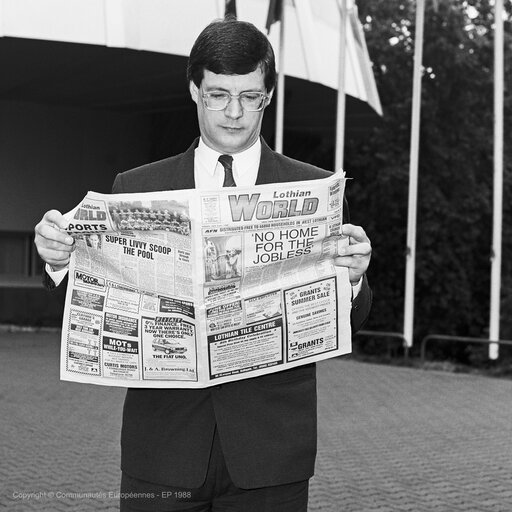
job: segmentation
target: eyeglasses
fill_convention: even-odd
[[[216,111],[220,111],[226,109],[230,102],[234,98],[238,98],[241,106],[245,111],[253,112],[262,110],[265,106],[268,96],[263,93],[257,92],[244,92],[238,95],[233,95],[227,92],[221,91],[211,91],[203,94],[202,95],[205,107],[209,110]]]

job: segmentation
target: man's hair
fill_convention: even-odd
[[[187,71],[187,78],[199,88],[206,69],[216,74],[235,75],[242,75],[250,73],[260,67],[264,74],[264,82],[267,93],[275,87],[276,80],[275,59],[272,47],[266,36],[251,23],[237,20],[232,18],[211,22],[200,34],[193,45],[188,62]]]

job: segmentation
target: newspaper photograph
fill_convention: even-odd
[[[345,177],[341,171],[327,178],[315,180],[231,188],[118,194],[88,193],[78,206],[66,215],[69,224],[67,230],[75,239],[76,248],[70,262],[61,341],[61,376],[63,380],[112,386],[164,388],[201,388],[279,371],[349,353],[351,349],[350,311],[352,291],[346,268],[334,266],[333,259],[347,242],[341,234]]]

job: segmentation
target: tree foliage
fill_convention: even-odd
[[[424,35],[419,171],[415,310],[415,335],[417,339],[428,333],[486,337],[489,314],[491,240],[492,234],[493,138],[493,6],[487,1],[438,0],[436,9],[434,3],[427,1]],[[358,6],[384,112],[382,120],[363,141],[347,140],[345,165],[348,175],[355,178],[347,187],[353,221],[365,226],[372,241],[373,253],[369,276],[375,297],[368,329],[402,332],[404,300],[406,238],[415,17],[415,2],[411,0],[358,0]],[[506,36],[505,181],[504,199],[502,337],[512,339],[512,146],[509,141],[512,116],[512,46],[510,6],[507,2]]]

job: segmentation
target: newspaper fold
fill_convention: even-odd
[[[76,238],[76,247],[70,263],[61,342],[61,376],[63,380],[114,386],[164,388],[201,388],[278,371],[348,353],[351,349],[350,309],[351,291],[347,269],[334,266],[333,259],[346,241],[341,234],[345,177],[342,170],[325,179],[213,190],[188,190],[127,194],[103,194],[89,192],[80,204],[65,216],[69,221],[68,232]]]

